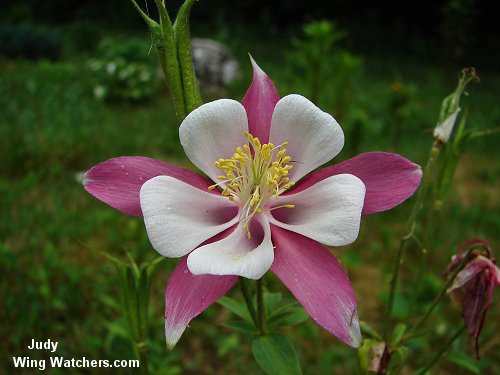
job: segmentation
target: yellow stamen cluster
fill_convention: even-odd
[[[287,141],[276,147],[271,143],[261,144],[260,140],[249,133],[244,133],[250,143],[237,148],[231,159],[220,159],[215,162],[215,166],[223,171],[225,175],[218,176],[221,182],[208,188],[213,189],[217,186],[225,183],[226,187],[221,193],[237,204],[242,206],[240,213],[240,221],[244,222],[244,227],[247,231],[248,238],[250,238],[250,232],[248,228],[248,223],[255,214],[263,212],[264,206],[272,196],[278,197],[279,193],[290,188],[295,184],[287,176],[293,166],[289,164],[292,158],[286,154]],[[293,208],[294,205],[287,204],[279,207]]]

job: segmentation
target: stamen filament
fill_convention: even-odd
[[[263,213],[265,205],[273,196],[277,199],[281,191],[291,188],[294,184],[287,175],[293,166],[289,164],[293,159],[285,154],[288,141],[276,146],[271,143],[261,144],[260,140],[249,133],[244,132],[249,143],[237,148],[232,157],[228,159],[218,159],[214,165],[226,174],[216,177],[222,181],[209,187],[210,191],[219,186],[223,187],[222,195],[241,206],[239,220],[247,231],[247,236],[250,240],[249,223],[256,214]],[[294,208],[294,204],[286,204],[281,206],[273,207],[269,211],[278,208]]]

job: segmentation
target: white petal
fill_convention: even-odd
[[[289,95],[282,98],[275,107],[272,119],[270,133],[270,141],[276,146],[288,140],[287,155],[291,156],[294,167],[288,175],[292,181],[296,182],[302,177],[319,166],[334,158],[341,150],[344,144],[344,135],[342,129],[332,116],[322,111],[307,99],[299,95]]]
[[[238,147],[248,143],[248,140],[244,134],[248,129],[248,123],[246,111],[242,105],[237,101],[226,99],[221,99],[202,105],[190,113],[181,124],[179,131],[180,141],[189,159],[202,171],[214,181],[217,181],[217,176],[221,175],[221,171],[213,164],[220,158],[230,158],[234,153]]]
[[[273,210],[267,213],[270,223],[303,235],[330,246],[341,246],[353,242],[358,236],[361,215],[365,194],[365,187],[362,181],[354,175],[346,174],[339,174],[325,179],[303,191],[293,194],[281,196],[276,200],[271,200],[272,205],[279,206],[286,204],[294,204],[295,208],[281,208]]]
[[[243,228],[241,224],[227,237],[219,241],[201,247],[192,252],[188,257],[187,262],[190,272],[196,275],[202,274],[223,275],[237,275],[252,279],[258,279],[262,277],[270,267],[274,259],[274,251],[271,239],[270,226],[264,215],[257,215],[260,217],[252,219],[251,230],[251,239],[247,239],[247,231]]]
[[[457,108],[455,112],[453,113],[442,122],[437,124],[433,132],[433,136],[441,141],[441,142],[446,143],[448,142],[454,127],[458,113],[460,112],[461,108]]]
[[[235,224],[238,219],[236,206],[225,197],[207,192],[192,186],[175,178],[167,176],[159,176],[147,181],[142,187],[140,193],[140,202],[148,235],[151,243],[157,252],[166,257],[180,257],[188,253],[206,240]]]

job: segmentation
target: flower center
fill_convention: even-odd
[[[262,213],[266,204],[272,196],[278,197],[279,193],[290,188],[295,184],[287,176],[293,166],[289,164],[292,158],[286,154],[287,141],[276,147],[273,143],[261,144],[260,140],[245,131],[245,135],[250,143],[237,148],[231,159],[220,159],[215,162],[215,166],[223,171],[225,175],[218,176],[220,183],[210,186],[211,191],[217,186],[226,183],[226,188],[222,191],[222,195],[226,196],[240,206],[240,220],[247,231],[248,238],[250,238],[250,232],[248,228],[248,224],[253,216],[258,213]],[[291,208],[295,206],[289,204],[273,208]]]

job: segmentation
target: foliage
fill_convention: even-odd
[[[61,53],[63,39],[62,34],[56,31],[46,29],[29,24],[22,24],[18,25],[4,25],[0,26],[0,55],[12,58],[25,58],[34,60],[43,58],[55,60],[59,58]]]
[[[148,49],[144,44],[133,39],[125,43],[117,43],[109,39],[102,41],[100,48],[103,58],[89,60],[88,67],[92,74],[94,85],[93,93],[96,98],[100,100],[113,100],[136,101],[145,100],[151,98],[155,92],[157,80],[155,74],[155,65],[146,53]]]

